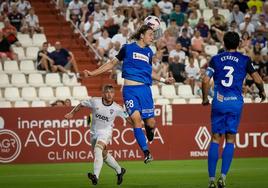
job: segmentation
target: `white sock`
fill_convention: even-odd
[[[112,155],[108,153],[107,156],[108,157],[104,160],[107,165],[114,169],[117,173],[118,174],[122,173],[121,172],[121,168],[117,162]]]
[[[95,174],[98,179],[99,177],[99,176],[103,163],[102,149],[98,148],[100,147],[95,147],[94,150],[94,158],[95,156],[94,163],[94,174]]]

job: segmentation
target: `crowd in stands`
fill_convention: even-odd
[[[57,0],[58,7],[66,12],[69,19],[78,25],[81,31],[98,52],[101,57],[99,64],[105,63],[108,59],[112,59],[118,51],[122,45],[128,42],[129,37],[143,22],[144,18],[150,15],[155,15],[161,19],[161,23],[160,34],[152,47],[155,53],[153,61],[153,68],[159,75],[164,77],[173,76],[178,83],[191,85],[193,95],[200,94],[200,81],[209,61],[212,56],[223,50],[222,39],[223,33],[227,31],[237,31],[241,37],[241,43],[239,51],[250,56],[255,67],[262,77],[265,82],[268,83],[268,58],[267,54],[268,20],[268,1],[254,0],[143,0],[93,0],[89,1],[75,0]],[[244,87],[245,93],[254,94],[254,88],[250,76],[247,76]],[[120,72],[120,67],[117,67],[113,74]]]

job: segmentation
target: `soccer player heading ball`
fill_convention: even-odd
[[[152,95],[150,86],[152,85],[152,79],[163,82],[168,84],[174,82],[174,78],[169,78],[165,79],[160,77],[152,71],[152,61],[153,53],[149,46],[152,42],[154,38],[154,32],[152,28],[147,25],[142,25],[139,29],[131,38],[134,42],[127,44],[123,45],[118,54],[114,59],[104,64],[100,67],[93,71],[84,70],[85,77],[90,76],[95,76],[105,72],[112,69],[117,64],[121,61],[123,61],[122,70],[122,76],[124,79],[123,95],[124,101],[127,111],[133,122],[134,130],[134,135],[139,145],[145,156],[144,163],[147,163],[153,160],[152,155],[151,155],[147,144],[146,139],[142,130],[143,124],[145,128],[148,141],[152,141],[154,137],[154,128],[155,124],[154,113],[154,107]]]
[[[219,143],[223,134],[225,137],[226,144],[222,153],[222,158],[221,175],[217,182],[218,188],[225,188],[225,180],[232,161],[234,150],[234,142],[240,121],[243,106],[242,85],[247,73],[250,74],[259,90],[259,94],[262,103],[266,98],[266,95],[264,91],[263,82],[260,76],[253,66],[250,58],[236,51],[240,40],[239,35],[235,32],[226,32],[223,38],[225,49],[226,51],[212,57],[207,70],[202,82],[203,100],[202,104],[205,105],[209,104],[208,95],[210,78],[213,77],[214,81],[214,95],[212,103],[211,117],[212,139],[208,154],[209,188],[216,188],[215,177],[216,169],[218,158]]]

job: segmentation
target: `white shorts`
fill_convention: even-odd
[[[112,132],[108,131],[97,131],[99,132],[90,135],[90,137],[91,135],[90,140],[92,147],[96,147],[95,146],[98,140],[99,141],[100,141],[106,144],[107,145],[111,140],[112,136]]]

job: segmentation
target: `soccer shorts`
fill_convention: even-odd
[[[93,148],[94,146],[95,148],[96,143],[99,141],[100,141],[106,144],[107,145],[111,140],[112,136],[112,132],[110,131],[97,131],[97,132],[90,134],[90,142]]]
[[[127,112],[129,115],[130,117],[135,111],[139,111],[142,119],[146,119],[154,117],[154,106],[151,89],[149,85],[136,85],[134,86],[124,86],[123,89],[123,96],[125,107],[126,105]]]
[[[242,111],[242,107],[240,111],[236,109],[232,111],[224,111],[217,108],[212,108],[211,117],[212,134],[213,133],[224,134],[228,133],[235,134],[237,133],[240,121]]]

